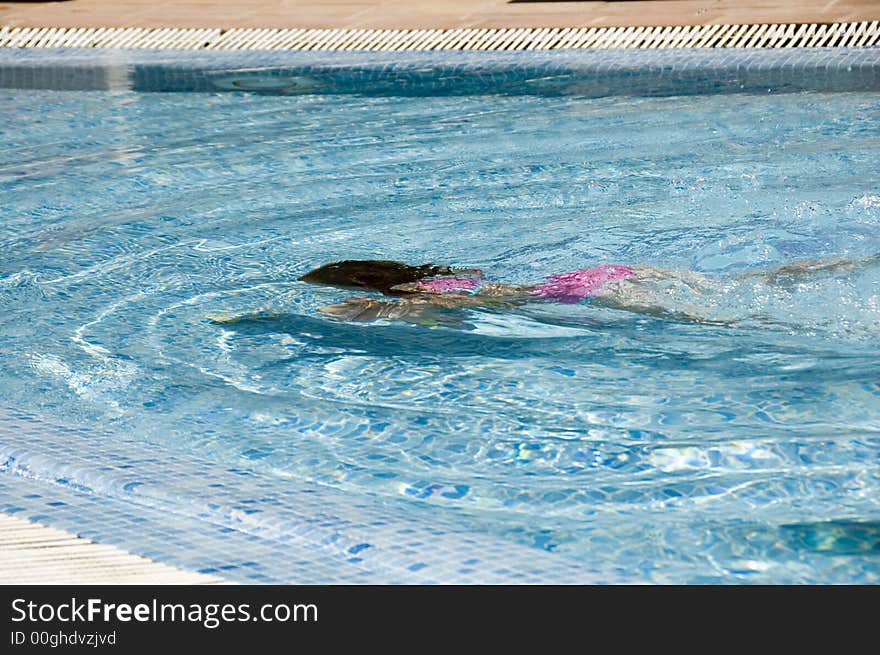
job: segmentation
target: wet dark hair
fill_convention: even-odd
[[[328,263],[301,276],[299,280],[312,283],[343,287],[356,287],[377,290],[386,295],[405,295],[405,292],[390,289],[397,285],[414,282],[431,276],[452,274],[450,267],[429,265],[411,266],[400,262],[379,260],[346,260],[340,262]]]

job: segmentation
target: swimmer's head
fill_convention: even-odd
[[[452,275],[456,272],[449,267],[428,265],[412,266],[400,262],[377,260],[348,260],[326,264],[307,273],[298,279],[306,282],[341,287],[365,288],[379,291],[387,295],[399,295],[407,292],[392,287],[415,282],[433,276]]]

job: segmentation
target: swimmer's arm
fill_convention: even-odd
[[[407,322],[426,325],[459,325],[467,318],[460,310],[471,307],[515,306],[528,300],[528,291],[533,287],[512,287],[504,285],[484,285],[480,292],[474,295],[417,293],[395,301],[388,301],[371,298],[357,297],[350,298],[341,303],[322,307],[318,311],[325,315],[341,320],[364,322],[383,318],[403,320]]]
[[[366,322],[382,319],[402,320],[409,323],[432,326],[436,325],[457,326],[464,322],[466,316],[457,310],[471,303],[453,303],[439,297],[428,302],[420,298],[397,301],[386,301],[370,298],[354,297],[337,304],[325,306],[318,309],[321,314],[343,321]]]
[[[739,322],[714,319],[696,313],[683,310],[675,310],[646,303],[635,302],[630,299],[622,298],[613,293],[596,295],[589,300],[591,305],[635,313],[662,319],[690,323],[725,326],[734,326]]]
[[[284,317],[286,314],[282,312],[264,311],[257,311],[243,314],[216,314],[208,315],[207,318],[211,323],[219,325],[227,325],[236,323],[278,319]]]
[[[493,299],[517,299],[528,298],[536,287],[521,285],[509,285],[494,283],[485,283],[480,286],[476,293],[471,294],[459,293],[430,293],[417,283],[403,283],[393,287],[394,291],[412,294],[411,298],[418,299],[423,302],[431,302],[439,304],[451,303],[457,305],[472,305],[493,304]]]
[[[761,278],[769,284],[781,284],[798,281],[819,274],[828,272],[853,270],[880,265],[880,254],[857,259],[851,259],[842,257],[796,262],[765,270],[745,272],[736,279]]]

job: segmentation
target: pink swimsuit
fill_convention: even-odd
[[[620,265],[601,265],[593,268],[578,270],[549,276],[546,282],[536,287],[530,294],[546,299],[568,304],[574,304],[584,299],[598,295],[604,285],[636,276],[633,268]],[[427,293],[443,294],[447,293],[466,294],[475,294],[483,282],[479,279],[471,277],[441,277],[421,280],[415,284],[418,289]]]
[[[544,298],[555,300],[562,303],[573,304],[583,299],[598,295],[602,287],[608,283],[635,277],[635,270],[627,266],[615,265],[602,265],[594,268],[578,270],[549,276],[547,282],[538,286],[531,294]]]

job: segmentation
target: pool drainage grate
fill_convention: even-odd
[[[880,45],[880,27],[877,20],[826,24],[763,24],[630,27],[401,29],[314,29],[238,28],[234,29],[158,28],[40,28],[0,27],[0,48],[135,48],[205,50],[388,51],[478,50],[497,51],[587,49],[752,48],[865,47]]]

